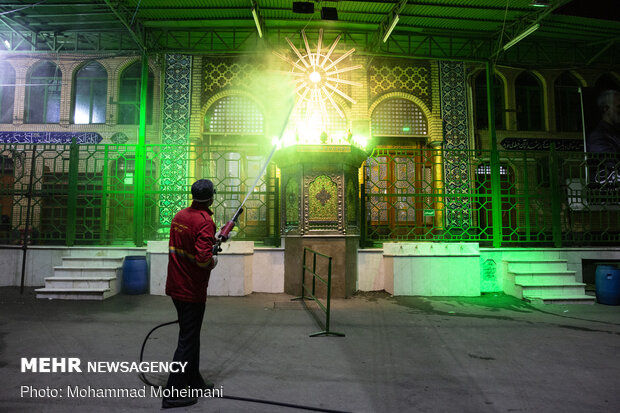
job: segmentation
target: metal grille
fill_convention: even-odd
[[[490,151],[376,149],[365,164],[364,202],[366,206],[363,241],[366,246],[401,240],[479,242],[483,245],[528,246],[532,245],[575,246],[619,243],[620,239],[620,160],[613,155],[547,151],[505,151],[498,154],[502,160],[498,174],[496,211],[493,205],[494,187],[489,160]],[[443,159],[455,156],[465,160],[473,180],[467,183],[471,191],[460,193],[445,193],[443,183],[434,179],[438,172],[437,151]],[[448,225],[445,218],[452,204],[464,204],[468,206],[472,219],[460,226]],[[497,229],[493,224],[494,213],[501,217]]]
[[[507,246],[549,245],[558,246],[607,245],[620,243],[620,160],[616,154],[557,152],[553,148],[549,151],[503,151],[498,154],[502,165],[490,165],[490,152],[436,149],[376,149],[364,165],[362,241],[365,245],[402,240],[439,241],[463,241]],[[162,162],[173,147],[162,145],[146,145],[144,161],[138,161],[136,145],[1,144],[0,149],[0,241],[14,245],[23,242],[26,222],[29,215],[29,242],[34,244],[79,245],[140,244],[139,240],[167,239],[171,217],[161,211],[176,211],[190,205],[190,184],[198,177],[212,178],[218,190],[213,207],[218,227],[230,218],[253,183],[266,156],[258,147],[174,146],[180,161],[188,165],[188,172],[161,178]],[[272,164],[250,196],[237,228],[237,239],[278,244],[278,184]],[[464,184],[471,190],[446,194],[442,174],[445,158],[462,158],[472,180]],[[446,224],[450,205],[467,205],[471,220],[461,220],[462,226]],[[137,198],[136,171],[144,172],[144,196]],[[144,225],[136,226],[136,216],[143,217]],[[164,180],[175,180],[177,187]]]
[[[29,231],[29,242],[36,244],[61,245],[90,245],[133,244],[139,238],[145,241],[167,239],[172,216],[164,214],[169,210],[177,211],[191,204],[190,186],[198,177],[212,179],[218,190],[213,207],[216,224],[220,226],[229,220],[254,181],[266,157],[256,148],[242,148],[182,146],[147,145],[144,165],[136,165],[136,145],[42,145],[0,145],[0,208],[2,215],[0,223],[0,239],[5,243],[21,244],[28,212],[30,216]],[[239,221],[236,238],[243,240],[255,240],[272,244],[279,243],[278,227],[274,219],[277,215],[278,196],[274,167],[270,166],[249,198]],[[189,175],[180,171],[178,176],[164,178],[175,180],[184,191],[161,190],[171,187],[169,182],[162,182],[161,172],[163,156],[173,148],[190,167]],[[144,202],[137,205],[136,168],[144,168]],[[142,228],[136,228],[136,218],[138,214],[144,218]]]
[[[386,135],[390,136],[399,135],[428,135],[428,127],[426,118],[420,108],[411,101],[404,99],[395,98],[387,100],[379,104],[372,114],[372,132],[373,136],[377,136]]]
[[[264,119],[261,110],[250,100],[244,97],[238,96],[227,96],[217,101],[207,114],[206,127],[208,133],[259,134],[264,134]]]

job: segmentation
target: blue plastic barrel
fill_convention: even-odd
[[[595,273],[596,297],[598,303],[609,305],[620,305],[620,269],[614,266],[608,265],[598,265]]]
[[[148,289],[148,272],[146,258],[145,256],[126,256],[123,264],[122,293],[127,294],[134,295],[147,293]]]

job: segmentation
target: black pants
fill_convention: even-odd
[[[177,349],[174,354],[173,361],[177,362],[187,362],[184,373],[170,373],[166,387],[169,389],[173,387],[179,389],[189,387],[198,388],[204,383],[199,371],[200,347],[200,333],[205,310],[205,303],[198,303],[181,301],[172,299],[177,311],[179,323],[179,333]]]

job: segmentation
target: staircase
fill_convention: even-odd
[[[62,258],[62,266],[54,267],[54,276],[45,278],[45,288],[35,289],[37,298],[77,300],[102,300],[119,293],[123,257],[116,257],[102,256],[92,257],[68,256]]]
[[[541,302],[545,304],[593,304],[596,297],[585,295],[585,284],[575,282],[575,271],[568,271],[566,260],[541,258],[528,260],[503,260],[505,271],[503,286],[505,293],[527,301],[536,302]]]

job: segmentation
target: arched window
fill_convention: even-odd
[[[245,97],[233,95],[224,97],[215,102],[209,109],[206,115],[205,122],[205,132],[217,134],[219,133],[236,134],[264,134],[264,117],[259,107],[251,100]]]
[[[77,71],[75,78],[74,85],[73,123],[78,124],[96,124],[105,123],[106,113],[107,83],[107,73],[104,67],[97,62],[94,61],[87,64]]]
[[[515,83],[515,87],[517,110],[517,130],[543,130],[543,98],[542,87],[537,78],[528,72],[524,72],[517,77]]]
[[[420,107],[414,103],[406,99],[400,98],[393,98],[384,101],[377,105],[372,114],[371,120],[372,124],[372,132],[373,136],[411,136],[428,135],[428,123],[426,118]]]
[[[254,149],[249,148],[243,144],[259,142],[265,133],[264,115],[260,107],[249,97],[237,95],[228,95],[217,100],[208,108],[204,121],[204,132],[213,135],[227,135],[223,139],[226,143],[237,142],[237,148],[232,151],[225,149],[213,148],[208,152],[209,162],[202,162],[202,176],[211,176],[219,190],[212,208],[218,218],[228,216],[239,208],[245,193],[251,189],[247,186],[256,181],[259,173],[266,160],[266,155],[256,153]],[[240,218],[238,237],[248,238],[266,235],[270,198],[265,194],[268,190],[270,181],[276,172],[270,168],[257,182],[257,189],[260,193],[252,194],[245,203],[244,217]]]
[[[479,129],[488,129],[488,112],[487,97],[486,72],[483,71],[476,76],[474,84],[475,116],[476,127]],[[504,90],[502,81],[496,74],[494,77],[494,85],[493,89],[494,95],[495,123],[495,129],[505,129],[505,105]]]
[[[423,239],[433,224],[434,216],[427,213],[435,208],[435,200],[431,195],[433,184],[433,152],[424,146],[423,137],[429,134],[428,121],[422,109],[412,101],[402,98],[391,98],[380,102],[373,111],[371,117],[372,138],[377,138],[377,150],[366,162],[365,168],[367,201],[365,214],[369,217],[368,234],[370,239]],[[394,149],[390,147],[391,137],[409,137],[407,149]],[[381,143],[388,145],[381,148]]]
[[[30,73],[27,80],[26,97],[26,123],[59,123],[60,117],[60,105],[61,85],[62,75],[59,67],[52,62],[48,61],[37,64]]]
[[[0,62],[0,123],[12,123],[13,121],[14,98],[15,88],[15,71],[11,65],[4,62]]]
[[[139,124],[140,108],[141,72],[141,62],[137,61],[125,69],[122,73],[120,78],[118,112],[118,124],[130,124],[135,125]],[[153,89],[154,76],[149,69],[147,84],[147,95],[146,120],[147,124],[152,124],[153,104]]]
[[[581,107],[579,91],[580,84],[577,79],[573,77],[570,73],[565,72],[556,79],[554,91],[555,99],[556,127],[558,131],[579,131],[582,129],[581,114]]]

